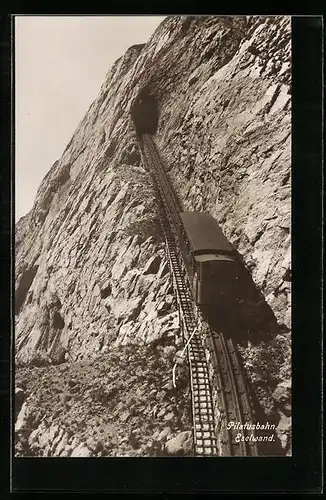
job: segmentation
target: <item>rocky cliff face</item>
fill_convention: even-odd
[[[168,384],[175,354],[181,347],[178,331],[178,320],[152,186],[142,163],[130,112],[139,92],[146,89],[156,98],[159,105],[159,125],[155,139],[164,158],[175,188],[185,209],[211,211],[243,259],[275,319],[275,324],[252,344],[250,337],[242,339],[239,345],[256,394],[265,411],[283,424],[279,436],[284,450],[289,450],[290,408],[290,312],[291,258],[290,242],[291,122],[290,17],[221,17],[173,17],[165,19],[145,45],[133,46],[110,69],[99,93],[60,158],[51,168],[40,185],[32,211],[19,221],[16,228],[16,323],[15,344],[17,368],[16,385],[23,385],[23,397],[17,430],[19,454],[50,455],[179,454],[192,452],[188,433],[191,427],[186,375],[177,396]],[[87,415],[94,413],[93,435],[84,416],[77,414],[82,400]],[[46,399],[58,401],[54,414]],[[125,380],[121,386],[112,382],[117,377]],[[139,363],[147,359],[149,364],[141,369]],[[131,400],[136,390],[138,395],[137,404]],[[135,413],[125,414],[132,404]],[[108,404],[113,411],[104,412]]]

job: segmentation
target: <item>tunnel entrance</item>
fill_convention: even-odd
[[[131,113],[132,118],[136,131],[137,135],[147,134],[152,135],[156,133],[158,122],[158,114],[157,101],[155,97],[147,93],[145,94],[139,94],[138,98],[132,108]]]

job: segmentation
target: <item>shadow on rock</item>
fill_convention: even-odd
[[[237,298],[232,300],[226,300],[215,307],[202,307],[202,311],[204,319],[214,331],[224,334],[226,338],[231,338],[239,342],[251,342],[255,344],[263,340],[270,340],[280,333],[287,331],[287,327],[279,325],[273,312],[256,286],[248,270],[243,266],[239,279],[239,286],[237,292]]]

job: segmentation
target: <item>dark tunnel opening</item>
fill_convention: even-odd
[[[155,97],[147,93],[143,93],[138,96],[136,101],[131,110],[131,115],[136,131],[137,135],[148,134],[153,136],[156,132],[158,124],[158,110],[157,101]]]

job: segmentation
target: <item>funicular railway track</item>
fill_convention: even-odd
[[[150,136],[144,134],[140,140],[141,150],[144,162],[151,175],[158,199],[161,213],[161,220],[166,242],[166,248],[173,281],[173,285],[179,310],[184,342],[188,347],[187,351],[189,364],[193,427],[194,451],[197,456],[237,456],[258,455],[256,443],[235,439],[240,430],[228,425],[231,421],[241,426],[252,423],[252,415],[249,401],[237,354],[231,339],[225,340],[222,334],[215,332],[209,327],[209,347],[212,352],[214,370],[216,377],[219,415],[215,415],[207,359],[201,333],[201,315],[193,299],[188,279],[179,248],[179,213],[181,209],[154,142]],[[249,435],[245,427],[240,431],[243,436]]]
[[[207,364],[204,349],[200,337],[200,332],[196,330],[198,326],[198,320],[195,313],[190,289],[182,265],[173,230],[176,226],[179,208],[170,184],[163,171],[161,162],[150,138],[144,136],[144,151],[148,167],[152,175],[161,206],[163,227],[173,279],[173,284],[176,295],[182,323],[185,342],[189,341],[188,357],[190,374],[190,381],[192,400],[193,433],[195,454],[201,456],[218,455],[213,409]]]

